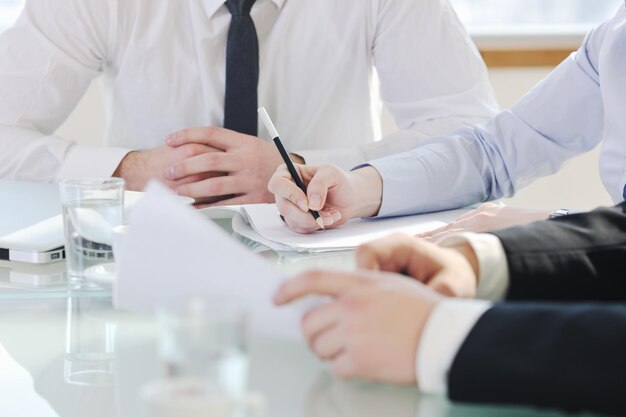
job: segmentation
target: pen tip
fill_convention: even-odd
[[[316,222],[322,230],[325,230],[325,227],[323,221],[321,217],[318,217],[316,220]]]

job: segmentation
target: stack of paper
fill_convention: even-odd
[[[355,219],[335,229],[322,230],[309,234],[300,234],[290,230],[280,219],[276,206],[272,204],[258,204],[256,205],[246,205],[239,208],[242,217],[234,216],[233,221],[233,230],[249,239],[259,242],[275,250],[281,251],[321,252],[328,251],[351,250],[359,245],[395,232],[404,232],[412,235],[429,231],[444,226],[469,210],[463,209],[409,216],[374,219]]]

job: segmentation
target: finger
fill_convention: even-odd
[[[454,222],[458,221],[463,220],[469,219],[482,212],[483,209],[485,208],[483,204],[481,206],[475,209],[471,210],[455,219]]]
[[[283,216],[285,222],[289,228],[300,233],[310,233],[319,229],[319,225],[315,221],[312,215],[308,210],[304,212],[290,201],[280,197],[276,197],[276,204],[280,214]]]
[[[343,379],[351,379],[357,377],[357,367],[351,355],[346,350],[342,350],[334,359],[331,366],[331,371],[337,376]]]
[[[425,232],[416,234],[415,237],[421,238],[423,239],[430,240],[432,236],[436,234],[443,233],[449,229],[454,223],[450,223],[450,224]]]
[[[168,180],[177,180],[188,176],[205,172],[231,172],[239,170],[241,167],[240,161],[231,154],[224,152],[210,152],[192,157],[170,166],[166,170],[165,175]]]
[[[344,351],[345,341],[345,332],[340,330],[338,326],[333,326],[323,331],[314,338],[309,344],[310,347],[315,354],[322,359],[327,360],[332,360]]]
[[[474,297],[476,290],[476,281],[466,280],[461,279],[458,275],[453,275],[444,273],[440,274],[426,285],[438,293],[447,297],[469,298]]]
[[[308,201],[305,194],[293,181],[290,175],[285,176],[285,172],[282,170],[278,171],[273,175],[268,184],[268,190],[275,195],[277,202],[279,198],[281,198],[289,201],[299,208],[301,212],[308,212]],[[282,211],[281,214],[285,215]]]
[[[283,305],[300,298],[309,295],[322,295],[337,296],[350,289],[362,285],[366,282],[362,277],[354,273],[346,273],[331,271],[310,271],[289,280],[281,286],[274,298],[274,302],[278,305]]]
[[[488,202],[482,204],[478,207],[458,217],[455,221],[466,220],[472,218],[476,216],[484,215],[488,215],[492,214],[501,210],[505,207],[505,204],[501,202],[497,203],[492,202]]]
[[[316,337],[317,337],[323,332],[337,324],[340,316],[340,308],[338,304],[332,302],[318,306],[306,312],[302,318],[302,331],[308,343],[312,345]]]
[[[330,189],[336,185],[342,180],[341,173],[337,168],[329,166],[321,166],[310,180],[307,186],[308,207],[313,210],[320,210],[324,207],[329,189]]]
[[[416,243],[416,239],[404,233],[395,233],[390,235],[367,243],[359,246],[356,251],[355,256],[357,268],[395,272],[402,272],[406,270],[411,257],[411,252],[415,250]]]
[[[198,199],[209,197],[222,196],[230,194],[242,194],[242,189],[236,176],[222,176],[208,179],[203,181],[177,186],[176,191],[178,194]]]
[[[172,183],[167,182],[170,184],[171,188],[175,190],[177,186],[205,180],[211,178],[225,175],[224,173],[214,172],[203,172],[203,173],[191,175],[172,182]]]
[[[166,138],[166,144],[175,147],[188,143],[200,143],[209,145],[222,150],[228,150],[239,145],[246,135],[231,130],[213,126],[185,129],[170,135]]]
[[[247,204],[246,201],[249,201],[245,195],[228,195],[226,196],[222,196],[222,198],[217,198],[209,199],[214,201],[205,202],[201,200],[195,204],[195,207],[199,209],[214,207],[224,206],[229,205],[236,205]]]
[[[454,233],[459,233],[467,230],[463,228],[450,228],[450,229],[442,231],[442,232],[431,235],[427,240],[430,242],[436,242],[444,237]]]

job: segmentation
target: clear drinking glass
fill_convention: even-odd
[[[66,259],[69,279],[74,281],[83,279],[88,268],[113,261],[112,240],[112,228],[122,224],[123,216],[124,180],[120,178],[88,178],[75,180],[65,180],[60,182],[60,193],[63,215],[65,234],[65,245]]]
[[[159,351],[161,359],[164,363],[166,377],[174,379],[191,378],[200,381],[212,390],[216,390],[231,395],[243,395],[247,390],[248,368],[247,335],[247,324],[245,308],[240,301],[228,298],[190,298],[173,304],[169,307],[161,309],[157,314],[159,329]]]

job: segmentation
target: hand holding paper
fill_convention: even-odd
[[[291,337],[301,337],[298,328],[299,314],[293,310],[276,308],[272,303],[274,292],[283,280],[281,274],[269,263],[253,254],[221,229],[191,208],[180,204],[174,195],[157,183],[151,183],[148,188],[146,196],[137,204],[131,217],[130,229],[125,241],[125,252],[118,266],[118,279],[114,291],[114,303],[116,307],[141,312],[150,312],[176,299],[193,296],[234,296],[245,302],[251,314],[253,331]]]

